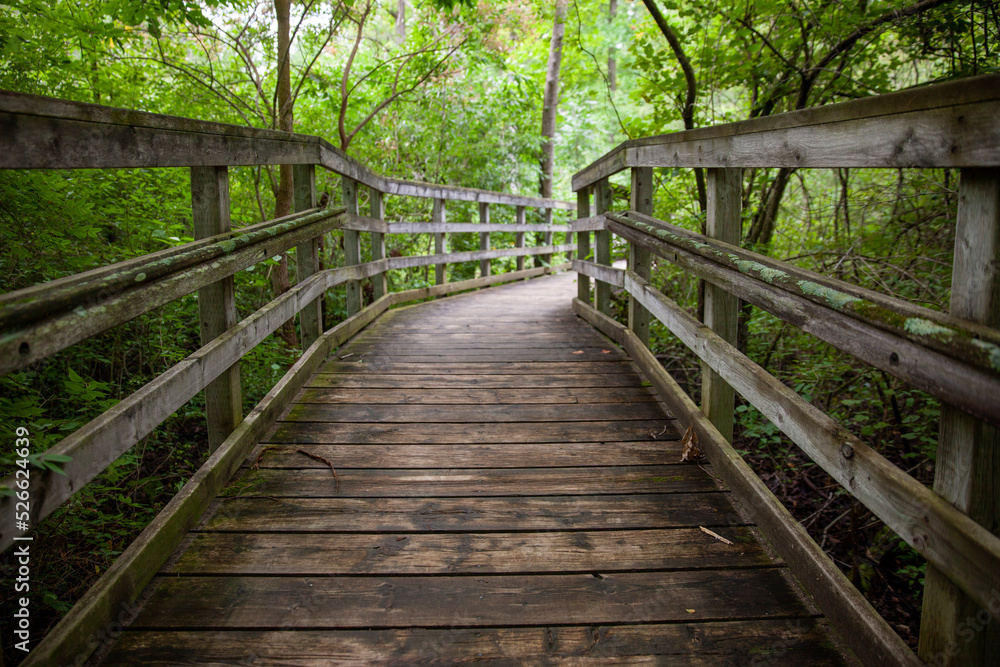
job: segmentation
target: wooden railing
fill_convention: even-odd
[[[90,654],[100,631],[114,624],[122,605],[130,605],[294,395],[329,353],[394,304],[541,275],[570,265],[551,266],[552,255],[572,253],[574,244],[552,244],[552,233],[568,233],[567,225],[553,224],[553,211],[575,208],[568,202],[385,178],[375,174],[319,138],[191,120],[0,91],[0,169],[40,169],[190,167],[195,242],[0,296],[0,373],[12,372],[197,290],[202,347],[46,452],[69,457],[61,475],[31,469],[29,481],[11,478],[1,483],[11,489],[23,489],[19,496],[0,498],[0,550],[27,531],[17,529],[15,518],[36,525],[198,393],[205,390],[210,458],[126,551],[27,659],[33,664],[69,663]],[[295,214],[232,231],[227,166],[293,164]],[[239,361],[245,354],[298,313],[304,354],[248,416],[242,416]],[[237,323],[233,276],[242,269],[295,247],[298,284]],[[433,198],[431,222],[385,222],[384,195]],[[386,258],[385,234],[435,234],[436,254]],[[393,293],[387,290],[386,271],[435,265],[436,286]],[[348,319],[323,332],[321,305],[324,292],[338,285],[346,285]],[[315,166],[341,175],[342,207],[316,207]],[[346,266],[319,270],[318,241],[333,229],[344,232]],[[446,223],[446,201],[479,202],[479,223]],[[446,233],[480,233],[480,251],[448,253]],[[480,277],[447,284],[446,264],[479,260]],[[490,205],[515,207],[516,224],[489,223]],[[490,259],[516,257],[516,271],[491,276]],[[491,249],[490,232],[515,233],[515,247]],[[358,214],[358,187],[369,187],[369,216]],[[363,308],[360,281],[373,279],[374,302]],[[371,261],[362,263],[359,233],[371,233]],[[541,208],[545,223],[526,224],[527,208]],[[525,232],[542,233],[544,245],[525,247]],[[525,256],[540,256],[543,265],[525,269]]]
[[[996,427],[1000,426],[1000,174],[1000,76],[993,75],[728,125],[626,142],[574,176],[573,187],[578,195],[578,257],[573,268],[580,273],[576,311],[626,347],[682,420],[690,418],[722,478],[747,505],[753,518],[865,664],[920,664],[917,659],[731,447],[735,389],[858,500],[928,560],[919,655],[932,664],[986,664],[986,632],[956,634],[969,615],[985,609],[996,617],[1000,591],[1000,540],[983,523],[995,530],[1000,500]],[[740,249],[742,167],[949,167],[962,169],[950,314],[942,314]],[[940,398],[943,403],[934,492],[919,483],[736,349],[738,298],[755,305],[874,366]],[[707,235],[693,233],[653,217],[653,167],[707,168]],[[649,315],[661,322],[701,358],[704,365],[701,411],[660,366],[647,348]],[[650,283],[650,255],[675,263],[706,282],[703,325]],[[608,176],[631,168],[631,211],[612,212]],[[629,295],[629,328],[608,318],[611,287],[623,288]],[[629,270],[610,267],[611,233],[628,241]],[[591,231],[596,231],[595,261],[588,261]],[[595,308],[590,304],[590,278],[596,279]],[[595,193],[597,215],[591,216],[590,193]]]

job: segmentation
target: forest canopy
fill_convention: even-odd
[[[755,118],[999,70],[1000,8],[990,0],[710,0],[155,0],[0,0],[0,89],[185,117],[318,135],[382,175],[530,195],[545,193],[546,165],[551,164],[551,196],[572,201],[571,175],[623,140]],[[948,310],[958,175],[950,170],[801,170],[748,168],[743,175],[743,246],[938,310]],[[0,171],[0,291],[8,292],[192,240],[189,173],[183,169]],[[205,457],[203,406],[195,399],[40,527],[62,560],[39,564],[49,623],[59,618],[173,494]],[[35,462],[44,466],[43,450],[198,348],[197,307],[192,295],[0,380],[0,422],[5,430],[26,416],[39,434]],[[908,642],[915,643],[924,564],[918,555],[851,499],[751,406],[739,404],[736,445],[775,492]],[[920,480],[932,481],[939,407],[935,400],[746,305],[741,310],[739,346],[752,358]],[[239,228],[290,212],[291,182],[282,168],[232,168],[232,223]],[[704,177],[695,170],[655,170],[655,215],[696,231],[704,227]],[[297,358],[294,326],[262,344],[244,360],[244,400],[248,411]],[[240,315],[252,312],[288,286],[295,262],[281,256],[264,260],[237,276]],[[661,327],[653,325],[652,346],[670,372],[696,397],[698,361]],[[699,307],[698,282],[665,262],[654,268],[654,282],[694,313]],[[393,200],[386,209],[391,220],[427,218],[430,202]],[[424,254],[431,240],[425,235],[391,240],[389,255]],[[393,290],[425,286],[434,276],[413,270],[390,275]],[[335,233],[324,243],[324,265],[343,264],[343,247]],[[337,177],[320,173],[317,188],[335,202],[341,195]],[[626,174],[611,179],[616,209],[628,206]],[[344,295],[330,294],[326,308],[332,322],[344,316]],[[448,220],[473,220],[473,206],[456,205]],[[453,280],[472,276],[471,264],[450,266]],[[474,249],[472,239],[455,238],[453,250]],[[512,211],[496,211],[493,221],[514,220]],[[625,319],[625,299],[616,297],[617,316]]]

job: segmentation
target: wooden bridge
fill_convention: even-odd
[[[23,664],[387,664],[483,662],[498,664],[992,664],[998,632],[967,632],[966,619],[1000,614],[1000,557],[997,434],[1000,412],[1000,76],[988,76],[802,112],[628,142],[576,175],[577,204],[383,178],[317,139],[0,92],[0,169],[190,166],[196,242],[0,297],[0,369],[8,373],[197,290],[203,347],[49,451],[71,457],[62,475],[31,473],[21,498],[2,498],[0,542],[5,549],[24,536],[14,524],[25,503],[35,525],[197,393],[205,390],[211,457],[101,579],[30,653]],[[940,314],[739,249],[741,168],[753,166],[836,167],[949,167],[962,169],[951,314]],[[861,502],[929,560],[919,658],[909,650],[731,448],[734,390],[755,406]],[[934,491],[920,484],[734,349],[737,298],[753,304],[945,401]],[[227,166],[293,164],[297,214],[231,231]],[[239,359],[297,313],[305,353],[249,415],[240,413]],[[698,235],[652,217],[652,168],[708,168],[708,234]],[[236,322],[233,274],[262,259],[296,247],[298,284],[243,321]],[[647,348],[649,316],[658,318],[705,363],[701,409],[680,389]],[[651,257],[673,262],[707,281],[705,323],[698,322],[650,283]],[[431,221],[386,222],[384,196],[424,197],[434,201]],[[385,257],[384,235],[434,234],[433,256]],[[387,271],[434,265],[436,286],[403,292],[388,291]],[[315,164],[341,175],[342,207],[316,207]],[[319,269],[317,240],[334,229],[343,231],[347,266]],[[343,285],[349,317],[324,328],[323,294]],[[630,210],[613,211],[608,178],[631,169]],[[478,201],[479,222],[446,222],[446,201]],[[478,233],[480,251],[448,253],[446,234]],[[478,260],[480,277],[449,284],[445,266]],[[629,294],[629,327],[610,318],[611,289]],[[690,427],[708,458],[686,462],[680,434]],[[611,235],[629,244],[628,269],[611,266]],[[514,207],[516,223],[490,223],[490,206]],[[516,271],[492,275],[491,259],[517,257]],[[493,247],[490,232],[514,232],[514,247]],[[369,188],[369,216],[358,210],[358,187]],[[360,233],[371,234],[371,260],[361,257]],[[526,223],[527,208],[542,209],[544,223]],[[374,298],[365,305],[359,284],[372,280]],[[543,245],[525,245],[531,231]]]

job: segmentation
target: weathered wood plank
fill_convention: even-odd
[[[542,575],[463,577],[352,577],[328,578],[268,577],[159,577],[149,603],[134,622],[132,628],[250,628],[273,627],[310,628],[432,627],[571,624],[576,623],[696,621],[704,619],[806,617],[810,614],[776,569],[649,573],[621,573],[602,575]],[[523,596],[530,592],[533,604],[525,606]],[[747,602],[734,609],[733,598]]]
[[[481,251],[486,251],[490,250],[490,232],[482,230],[483,226],[489,226],[489,204],[482,201],[479,205],[479,222],[480,226],[479,237],[479,247]],[[480,277],[488,277],[491,273],[491,266],[490,259],[480,259]]]
[[[594,254],[596,263],[606,266],[611,266],[611,232],[605,228],[594,232]],[[595,212],[600,215],[613,209],[612,193],[608,179],[602,179],[595,186]],[[604,314],[610,314],[610,303],[611,285],[598,279],[595,286],[595,307]]]
[[[515,223],[463,223],[405,222],[388,222],[388,233],[395,234],[465,233],[494,232],[512,233],[535,232],[564,232],[569,230],[569,226],[564,224],[526,223],[519,221]]]
[[[603,348],[555,349],[536,348],[517,351],[513,349],[497,350],[436,350],[424,351],[414,350],[403,353],[375,350],[364,351],[365,356],[360,358],[363,363],[376,367],[384,363],[490,363],[535,363],[624,361],[628,358],[619,351]],[[351,361],[351,357],[344,361]]]
[[[522,228],[515,235],[515,247],[522,250],[525,246],[525,231],[531,231],[525,223],[526,217],[525,206],[517,206],[515,213],[515,226]],[[524,255],[519,253],[516,257],[516,271],[524,271]]]
[[[328,468],[327,464],[309,457],[305,452],[321,456],[338,468],[397,468],[401,469],[450,468],[522,468],[527,460],[535,467],[568,467],[634,465],[671,465],[680,462],[681,448],[677,441],[648,440],[649,441],[616,443],[612,448],[603,443],[460,444],[400,445],[345,444],[333,445],[297,445],[267,444],[260,448],[259,462],[256,457],[251,465],[266,468]]]
[[[309,387],[352,388],[356,387],[409,389],[436,388],[469,388],[486,389],[536,387],[541,388],[584,387],[639,387],[642,381],[635,375],[624,373],[613,374],[593,373],[551,373],[527,375],[522,374],[504,375],[458,374],[439,375],[431,372],[422,374],[412,373],[395,374],[370,371],[366,373],[320,373],[312,378]]]
[[[590,230],[584,229],[585,223],[590,217],[590,198],[589,189],[584,189],[577,193],[577,220],[571,222],[571,227],[577,234],[577,240],[576,257],[572,260],[575,271],[577,261],[588,261],[590,254]],[[588,276],[577,271],[578,298],[589,303],[591,299],[590,292],[590,281]],[[603,227],[603,215],[600,221]]]
[[[372,218],[381,221],[385,220],[383,192],[373,188],[369,188],[370,212]],[[386,257],[385,236],[382,231],[372,231],[371,236],[371,252],[373,261],[379,260]],[[384,271],[372,277],[373,291],[373,296],[376,301],[388,293],[387,279]]]
[[[252,448],[257,443],[329,351],[370,323],[389,306],[384,298],[356,316],[325,332],[270,391],[128,548],[28,655],[21,664],[45,666],[75,662],[81,654],[86,658],[102,641],[97,635],[121,620],[121,609],[127,610],[187,533],[196,523],[217,493],[223,488]]]
[[[687,570],[760,567],[774,564],[746,527],[720,527],[714,531],[733,542],[728,545],[695,528],[652,530],[438,534],[306,534],[203,533],[196,535],[179,560],[161,570],[161,574],[194,575],[280,575],[319,576],[371,574],[525,574],[571,572],[620,572],[634,570]]]
[[[631,331],[577,299],[574,303],[574,310],[604,333],[624,346],[673,412],[695,429],[713,467],[724,482],[741,500],[741,513],[757,524],[800,581],[815,598],[825,614],[840,628],[849,645],[861,659],[872,664],[891,664],[915,667],[920,664],[910,649],[839,570],[730,444],[666,371],[645,345],[641,344]]]
[[[346,266],[361,264],[360,240],[359,232],[345,228],[343,234],[345,261]],[[349,215],[358,215],[358,183],[346,177],[341,177],[342,201]],[[362,299],[360,289],[360,281],[353,280],[347,282],[345,286],[346,294],[346,309],[348,317],[352,316],[360,311],[362,307]]]
[[[319,403],[334,403],[374,405],[378,404],[427,405],[494,405],[524,403],[543,404],[645,403],[655,401],[655,396],[650,388],[642,387],[615,388],[611,387],[591,388],[581,387],[561,388],[482,389],[402,389],[366,388],[360,389],[306,389],[296,398],[298,404]]]
[[[653,172],[651,168],[642,167],[631,169],[630,208],[638,212],[651,215],[654,209],[653,204],[654,185],[653,180]],[[630,296],[628,315],[629,327],[644,344],[648,346],[649,338],[649,313]],[[649,250],[641,245],[629,243],[629,251],[628,268],[647,280],[651,280],[651,258]]]
[[[506,283],[548,274],[555,271],[568,269],[567,265],[553,267],[547,267],[494,275],[425,288],[421,288],[393,293],[393,305],[405,303],[411,301],[443,295],[457,292]]]
[[[358,362],[342,361],[329,361],[322,368],[322,373],[359,373],[376,372],[386,374],[418,374],[463,375],[467,374],[490,375],[518,374],[621,373],[630,374],[635,372],[627,361],[537,362],[432,363],[414,363],[382,361],[377,358],[371,361]]]
[[[646,625],[578,626],[551,626],[544,628],[470,628],[381,630],[227,631],[136,631],[126,633],[103,664],[118,665],[235,664],[252,656],[254,663],[263,667],[285,666],[291,661],[303,667],[367,664],[437,664],[445,650],[453,663],[482,662],[499,665],[529,664],[572,665],[663,664],[668,661],[698,667],[761,663],[762,655],[772,667],[831,667],[845,663],[829,647],[827,627],[814,619],[796,618]]]
[[[562,421],[624,421],[668,418],[658,403],[629,403],[579,405],[575,404],[511,404],[473,407],[464,405],[397,405],[388,410],[382,406],[329,404],[323,403],[296,403],[283,419],[290,422],[407,423],[434,423],[438,422],[459,423],[512,422],[516,423]]]
[[[445,223],[447,215],[445,205],[445,200],[438,198],[434,198],[432,208],[432,222],[437,223]],[[446,264],[438,259],[435,261],[430,261],[418,265],[423,266],[433,263],[435,266],[435,285],[441,285],[447,282]],[[435,243],[435,258],[439,258],[443,256],[448,252],[445,233],[437,233],[434,235]],[[408,268],[410,267],[394,266],[391,268]],[[420,259],[431,259],[429,257]]]
[[[679,307],[632,273],[626,274],[626,289],[642,301],[651,312],[815,461],[903,539],[951,578],[982,607],[987,607],[992,590],[1000,590],[1000,540],[940,497],[906,474],[829,417],[698,323]]]
[[[1000,166],[1000,136],[993,120],[1000,111],[1000,75],[991,74],[883,95],[728,124],[625,142],[573,176],[571,189],[578,191],[626,168],[642,166],[727,168],[736,167],[967,167]],[[859,144],[859,135],[869,139]]]
[[[484,251],[471,251],[448,253],[444,247],[438,249],[436,245],[435,255],[394,257],[389,260],[389,268],[394,270],[432,265],[441,265],[488,259],[525,255],[540,255],[557,252],[566,252],[574,247],[570,244],[547,246],[535,246],[523,248],[503,248]],[[444,234],[435,234],[436,238]]]
[[[438,498],[279,498],[252,497],[224,498],[204,529],[208,531],[272,532],[431,532],[435,531],[458,532],[537,530],[603,530],[608,529],[736,526],[744,524],[723,492],[704,493],[580,496],[529,496]]]
[[[315,174],[314,165],[293,165],[293,201],[295,210],[300,212],[313,209],[316,205]],[[323,332],[323,299],[319,298],[300,312],[300,341],[303,351],[307,350]],[[296,281],[301,282],[320,270],[319,252],[321,236],[296,246]],[[380,256],[372,259],[380,259]]]
[[[582,276],[591,277],[597,280],[620,288],[623,287],[624,275],[622,270],[615,267],[607,266],[593,262],[573,259],[573,270]]]
[[[669,419],[619,422],[611,421],[530,423],[526,428],[517,429],[505,423],[421,424],[403,424],[383,425],[338,423],[334,426],[314,423],[286,422],[281,424],[274,435],[274,440],[291,443],[320,443],[423,444],[573,442],[656,440],[675,440],[679,435]]]

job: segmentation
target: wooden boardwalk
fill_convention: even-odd
[[[152,584],[140,613],[112,650],[104,664],[449,664],[480,661],[495,664],[841,664],[823,620],[733,510],[731,497],[710,474],[710,467],[679,462],[678,424],[668,416],[621,351],[571,313],[575,276],[566,274],[392,310],[331,357]],[[733,542],[730,546],[700,530],[704,526]]]

